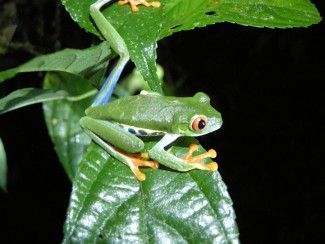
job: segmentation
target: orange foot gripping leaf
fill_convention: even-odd
[[[217,155],[216,151],[212,149],[211,149],[205,153],[195,156],[192,156],[193,153],[198,150],[199,146],[195,144],[191,144],[189,150],[185,156],[182,159],[187,161],[190,164],[195,165],[197,169],[205,170],[216,171],[218,168],[218,166],[216,162],[212,162],[208,164],[205,164],[200,161],[206,158],[215,158]]]
[[[128,157],[132,164],[128,166],[130,166],[130,168],[136,177],[139,181],[144,181],[146,177],[139,169],[139,167],[149,167],[153,169],[157,169],[159,166],[159,165],[156,161],[152,161],[146,160],[150,158],[149,157],[148,153],[143,153],[135,154],[126,152],[121,150],[117,148],[115,148],[115,150]]]
[[[145,0],[122,0],[117,3],[120,5],[124,5],[129,3],[133,12],[138,12],[139,10],[137,6],[138,4],[143,5],[147,7],[152,7],[156,8],[160,7],[160,2],[153,2],[149,3]]]

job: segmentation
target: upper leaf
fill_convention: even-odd
[[[194,0],[160,0],[161,4],[160,8],[154,9],[141,6],[139,13],[132,13],[129,6],[120,6],[115,2],[103,7],[102,11],[105,16],[123,38],[128,48],[131,58],[153,91],[162,93],[161,85],[156,73],[156,41],[179,31],[192,29],[196,27],[203,27],[209,24],[224,22],[228,22],[261,27],[279,28],[296,27],[305,27],[317,23],[321,20],[319,13],[312,3],[308,0]],[[101,36],[91,20],[89,13],[90,6],[96,0],[85,0],[81,1],[69,0],[61,0],[73,19],[83,28],[87,31],[95,34]]]
[[[141,10],[137,13],[132,13],[129,6],[120,6],[114,3],[103,8],[103,14],[124,38],[129,39],[127,45],[132,49],[138,41],[146,41],[140,38],[144,35],[148,39],[148,34],[153,36],[151,41],[158,37],[153,33],[158,33],[159,39],[182,30],[189,30],[198,27],[203,27],[207,25],[222,22],[228,22],[259,27],[279,28],[298,27],[306,27],[320,22],[321,18],[319,13],[314,5],[308,0],[194,0],[160,0],[162,8],[154,9],[139,6]],[[61,0],[73,19],[83,28],[87,31],[100,36],[92,22],[89,13],[90,5],[97,1],[93,0],[76,1],[70,0]],[[136,38],[133,44],[131,37]]]
[[[279,28],[300,27],[306,27],[310,25],[318,23],[321,19],[317,10],[313,4],[308,0],[197,0],[193,1],[189,0],[163,0],[164,12],[164,20],[160,35],[160,39],[182,30],[190,30],[196,27],[203,27],[207,25],[222,22],[228,22],[259,27]]]

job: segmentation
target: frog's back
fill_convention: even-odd
[[[195,114],[210,110],[216,111],[206,102],[200,102],[198,97],[178,97],[162,96],[156,93],[142,93],[138,95],[119,99],[100,106],[87,109],[86,114],[92,118],[115,122],[116,123],[124,125],[133,126],[139,128],[168,132],[172,132],[172,128],[173,124],[178,123],[180,118],[181,114],[185,114],[190,118]],[[186,119],[185,123],[189,123],[188,119]]]
[[[168,121],[171,122],[173,114],[167,109],[172,105],[170,103],[168,106],[168,98],[166,101],[165,97],[158,95],[146,95],[140,94],[140,95],[122,98],[97,107],[92,107],[86,110],[86,114],[94,118],[104,120],[115,122],[121,124],[134,126],[140,128],[152,129],[164,131],[168,131]]]

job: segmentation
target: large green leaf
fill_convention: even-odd
[[[52,54],[44,55],[39,56],[15,68],[3,71],[0,72],[0,82],[14,77],[17,73],[24,72],[47,71],[62,71],[75,74],[82,78],[88,79],[94,82],[94,83],[101,79],[105,73],[110,53],[110,50],[107,42],[100,43],[100,45],[83,50],[71,49],[66,49]]]
[[[149,32],[153,30],[150,25],[152,17],[157,17],[156,14],[159,13],[160,26],[158,31],[164,33],[169,32],[173,33],[177,32],[220,22],[228,22],[259,27],[281,28],[296,27],[306,27],[320,22],[321,18],[319,13],[314,5],[308,0],[195,0],[160,0],[161,4],[161,8],[153,9],[140,6],[140,10],[137,14],[131,13],[130,6],[120,6],[114,1],[108,8],[104,9],[103,13],[117,29],[121,28],[120,35],[127,35],[127,33],[123,33],[122,25],[128,25],[131,31],[130,35],[136,36],[140,32],[144,31]],[[83,28],[99,36],[100,35],[94,26],[89,15],[89,6],[97,0],[74,1],[70,0],[62,0],[63,5],[65,5],[72,18]],[[134,20],[143,24],[141,29],[134,28],[138,23],[129,22],[125,19],[130,15],[138,16]],[[174,28],[179,25],[183,25],[187,28]],[[159,35],[162,38],[166,35]]]
[[[50,135],[55,147],[58,156],[67,174],[71,180],[73,180],[83,153],[88,145],[90,141],[89,137],[83,132],[79,124],[79,120],[84,114],[85,109],[89,106],[93,97],[89,97],[81,101],[73,102],[66,100],[61,100],[45,102],[43,108],[46,124]],[[48,89],[60,90],[64,90],[71,96],[77,96],[88,92],[92,87],[89,82],[71,74],[57,72],[59,73],[48,73],[45,78],[44,83],[44,87]]]
[[[6,155],[5,151],[1,138],[0,139],[0,187],[2,190],[6,190],[7,180],[7,168]]]
[[[280,28],[295,27],[306,27],[312,24],[318,23],[321,19],[317,10],[309,0],[194,0],[161,0],[162,7],[157,9],[141,7],[139,13],[132,13],[129,6],[120,6],[115,2],[103,9],[103,14],[117,30],[125,41],[130,53],[131,58],[145,79],[153,90],[162,93],[159,80],[156,74],[156,42],[160,39],[182,30],[189,30],[197,27],[201,27],[211,24],[222,22],[229,22],[260,27]],[[96,0],[73,1],[75,0],[62,0],[62,2],[74,20],[83,28],[87,31],[100,36],[91,19],[89,13],[90,6]]]
[[[218,172],[211,172],[195,170],[187,173],[181,173],[163,169],[154,170],[148,169],[141,169],[147,176],[145,181],[139,183],[128,167],[111,157],[96,145],[92,143],[84,155],[75,179],[65,226],[65,243],[93,243],[98,242],[111,243],[238,243],[238,234],[232,202]],[[174,154],[184,154],[187,149],[183,146],[192,143],[194,139],[184,138],[171,148]],[[147,149],[154,145],[156,141],[146,142]]]

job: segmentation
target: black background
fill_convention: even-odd
[[[325,210],[324,206],[325,180],[323,168],[325,147],[324,114],[324,83],[325,27],[323,22],[309,28],[289,29],[283,30],[246,27],[232,24],[219,24],[176,34],[158,43],[158,62],[166,68],[166,81],[177,83],[176,94],[191,96],[198,91],[206,92],[212,98],[212,103],[223,115],[224,125],[219,131],[201,138],[201,143],[207,148],[217,148],[219,170],[233,200],[242,243],[320,243],[325,238],[324,229]],[[0,242],[14,243],[23,240],[38,243],[59,243],[62,239],[62,231],[71,185],[58,161],[44,123],[40,104],[0,116],[0,135],[6,147],[9,167],[8,180],[8,194],[0,192],[0,222],[3,226],[0,232]],[[31,43],[37,52],[48,53],[68,47],[75,48],[85,48],[97,41],[97,37],[84,33],[70,18],[58,1],[21,1],[16,5],[19,24],[13,39],[14,43]],[[1,97],[21,87],[41,86],[41,74],[24,74],[1,85]],[[0,57],[1,70],[19,65],[34,56],[25,50],[11,48],[7,54]],[[324,16],[323,2],[314,1],[320,12]]]

